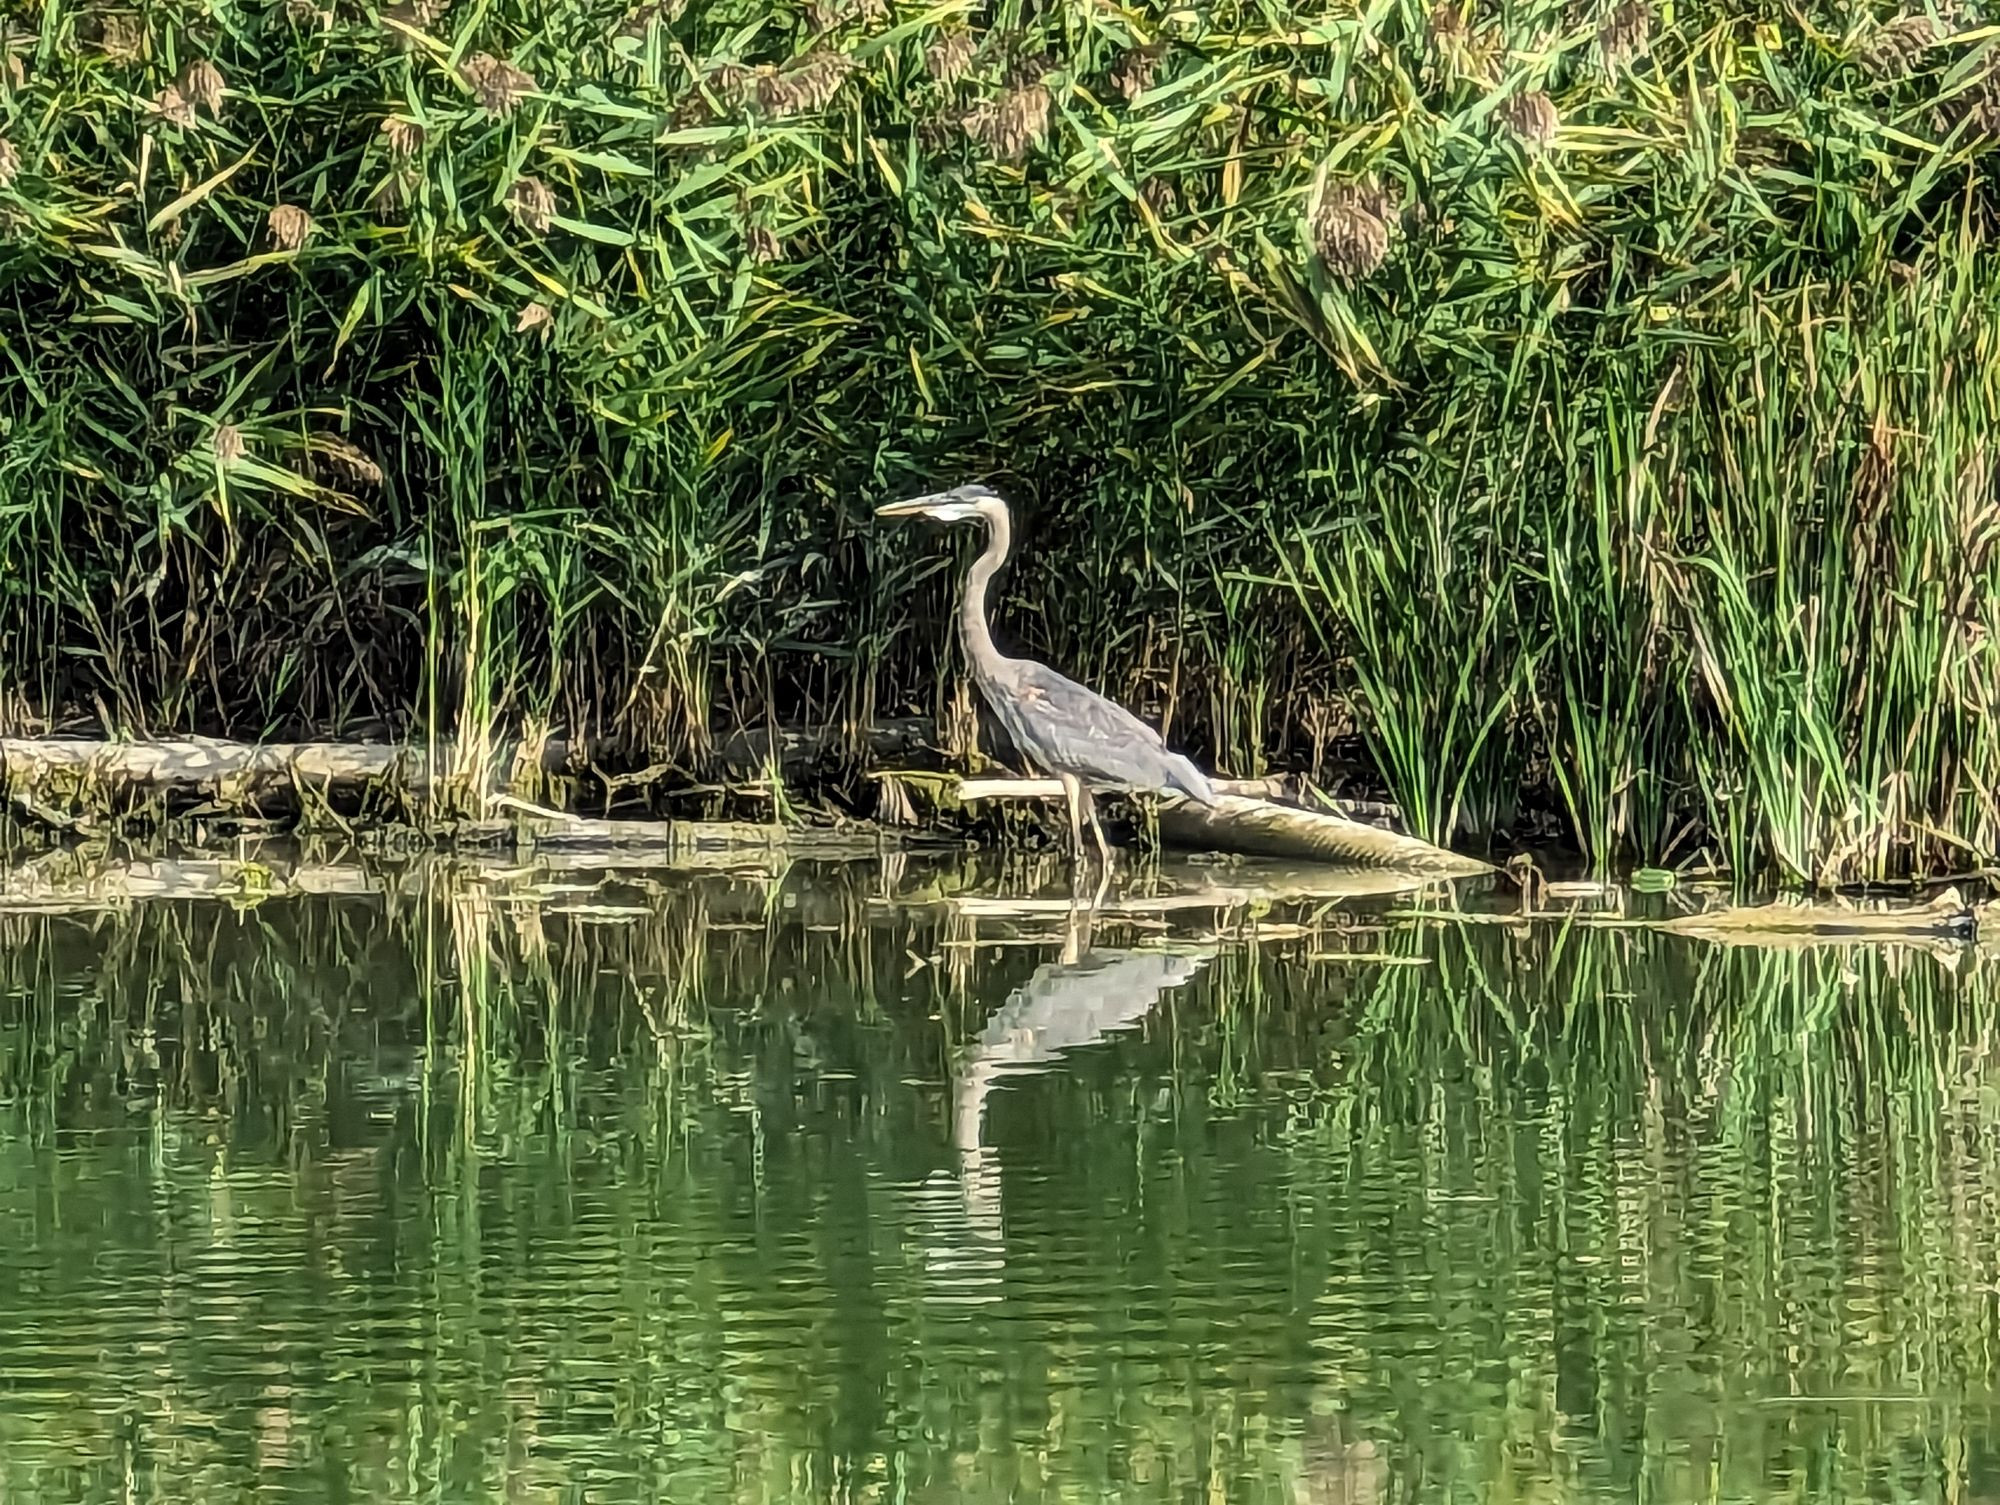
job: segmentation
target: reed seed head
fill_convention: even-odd
[[[225,80],[219,69],[209,60],[202,59],[191,62],[185,69],[178,86],[182,94],[192,106],[205,110],[212,116],[219,113],[225,93]]]
[[[1969,122],[1967,134],[1970,142],[1986,141],[2000,136],[2000,64],[1989,64],[1964,90],[1938,106],[1933,113],[1932,125],[1940,136],[1948,135],[1962,123]]]
[[[1624,0],[1606,15],[1598,30],[1597,43],[1600,63],[1607,73],[1616,73],[1649,52],[1654,18],[1650,5],[1644,0]]]
[[[272,244],[282,251],[297,251],[307,242],[315,227],[313,219],[304,209],[288,204],[280,204],[270,211],[267,222],[268,233]]]
[[[1040,85],[1058,68],[1055,62],[1044,50],[1023,48],[1015,51],[1009,56],[1005,78],[1006,86],[1013,89],[1026,88]]]
[[[196,119],[194,107],[178,85],[168,85],[162,89],[153,102],[153,112],[169,124],[185,129],[194,126]]]
[[[1968,95],[1968,106],[1975,128],[1982,137],[2000,137],[2000,70],[1989,67],[1978,86]]]
[[[461,65],[459,72],[483,110],[491,117],[500,118],[511,115],[521,98],[536,91],[537,84],[532,76],[512,63],[484,52],[468,57]]]
[[[1157,40],[1126,51],[1113,67],[1110,77],[1113,86],[1129,104],[1151,87],[1157,76],[1166,52],[1166,43]]]
[[[1547,94],[1539,90],[1527,90],[1512,96],[1500,106],[1498,113],[1504,125],[1530,152],[1539,152],[1551,145],[1559,129],[1560,120],[1553,102]]]
[[[424,127],[414,121],[392,116],[381,121],[380,129],[388,149],[394,156],[406,159],[415,155],[423,146],[426,134]]]
[[[211,444],[214,459],[225,468],[231,466],[244,456],[246,446],[241,431],[234,425],[225,423],[217,426],[212,435]]]
[[[19,174],[21,163],[19,151],[7,137],[0,136],[0,189],[9,186]]]
[[[856,66],[852,57],[829,49],[818,49],[784,70],[759,71],[756,83],[756,95],[760,108],[775,119],[822,110],[831,102]]]
[[[708,69],[675,107],[671,118],[674,129],[686,129],[710,124],[716,117],[718,110],[732,112],[741,109],[754,93],[758,72],[737,62],[725,62]]]
[[[758,71],[736,62],[723,62],[709,71],[705,81],[708,88],[726,108],[739,108],[751,97]]]
[[[1394,209],[1390,195],[1374,176],[1326,185],[1311,219],[1312,240],[1322,262],[1338,277],[1351,284],[1363,281],[1387,261]]]
[[[528,304],[520,311],[515,327],[515,334],[520,335],[535,335],[545,343],[553,332],[553,313],[546,304],[536,301]]]
[[[508,212],[521,227],[538,236],[546,234],[550,228],[557,209],[557,202],[553,191],[541,179],[524,176],[516,179],[509,189],[506,200]]]
[[[998,161],[1018,162],[1047,136],[1051,106],[1050,94],[1039,84],[1009,88],[996,99],[982,100],[964,115],[962,125],[967,135],[987,148]]]
[[[948,86],[956,83],[970,71],[977,51],[977,42],[970,30],[955,28],[945,32],[927,48],[924,55],[926,71],[939,83]]]
[[[1901,16],[1874,29],[1861,44],[1856,53],[1856,62],[1865,73],[1878,82],[1891,84],[1913,72],[1929,49],[1939,40],[1936,23],[1927,15],[1913,14]]]
[[[106,59],[115,63],[129,63],[141,59],[146,49],[146,35],[138,17],[130,12],[115,11],[97,14],[94,19],[97,49]]]
[[[765,64],[754,69],[754,95],[760,108],[770,114],[790,113],[796,98],[782,79],[775,65]]]
[[[308,447],[327,472],[351,483],[373,487],[380,486],[383,480],[383,472],[378,464],[356,445],[337,435],[317,434],[308,439]]]

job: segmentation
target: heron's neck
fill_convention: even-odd
[[[989,519],[986,547],[968,572],[961,607],[960,625],[962,642],[968,664],[976,674],[986,665],[1003,658],[994,646],[987,620],[987,591],[989,582],[1004,564],[1011,545],[1009,520],[1004,512]]]

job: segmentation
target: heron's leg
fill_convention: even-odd
[[[1113,863],[1113,854],[1098,817],[1094,796],[1086,787],[1082,796],[1082,806],[1091,828],[1106,872],[1108,873]]]
[[[1074,858],[1080,865],[1085,857],[1081,827],[1082,802],[1087,796],[1080,780],[1070,773],[1063,773],[1058,776],[1065,791],[1069,821],[1072,833],[1072,849]]]
[[[1091,933],[1089,921],[1091,913],[1079,906],[1077,889],[1073,884],[1066,919],[1061,959],[1063,966],[1075,966],[1089,946]]]

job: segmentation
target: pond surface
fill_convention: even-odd
[[[1969,949],[1746,950],[1629,929],[1413,922],[1408,897],[1109,914],[1084,927],[1051,910],[951,901],[954,876],[851,866],[520,894],[464,880],[255,906],[155,900],[117,912],[0,917],[0,1501],[839,1501],[1968,1500],[2000,1498],[2000,1061],[1995,1061],[1995,964]]]

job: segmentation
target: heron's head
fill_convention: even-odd
[[[955,523],[978,520],[990,520],[997,515],[1004,515],[1004,503],[998,494],[986,486],[975,483],[907,500],[887,503],[876,509],[877,517],[924,517],[938,523]]]

